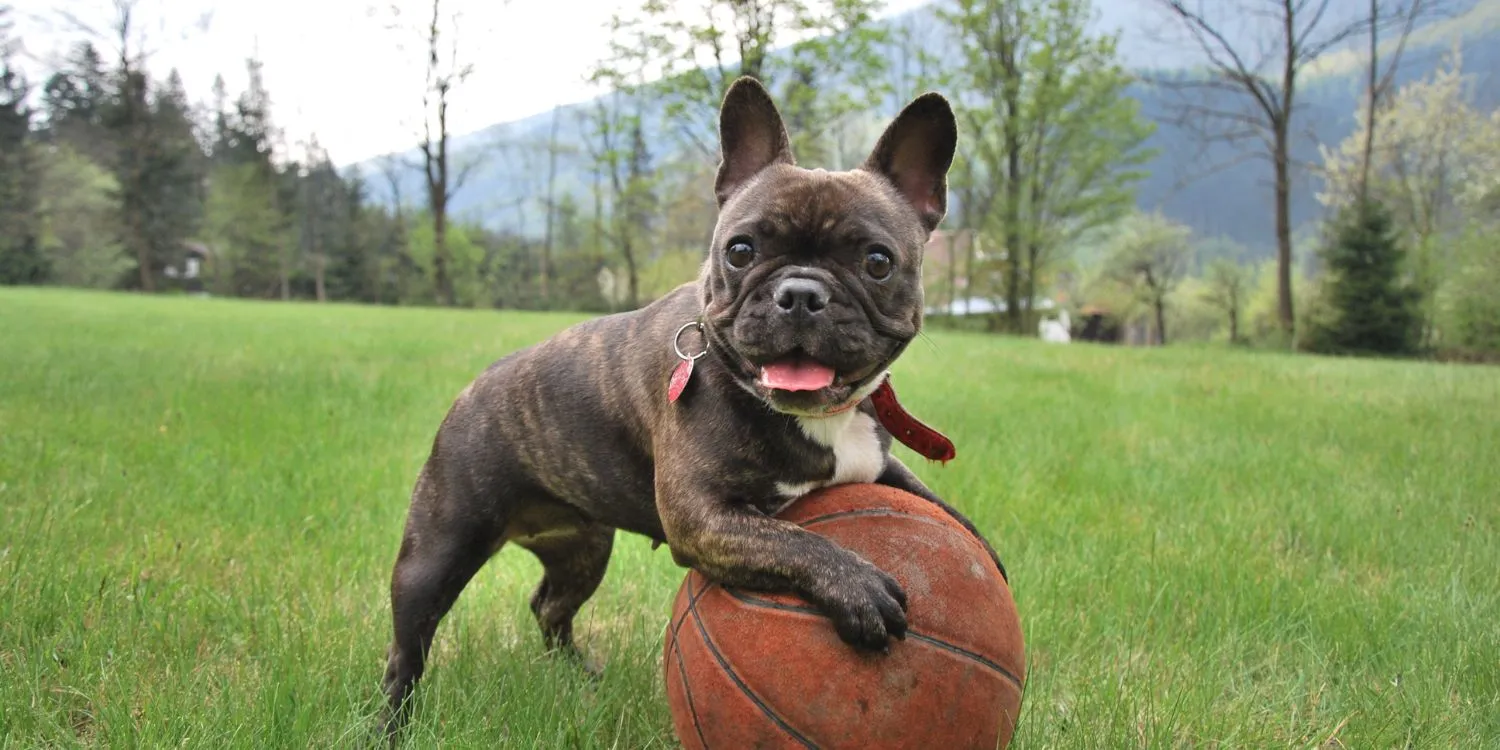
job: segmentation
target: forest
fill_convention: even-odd
[[[1259,0],[1265,25],[1238,23],[1232,9],[1166,0],[948,0],[889,17],[877,0],[644,1],[611,19],[611,43],[591,68],[598,97],[474,133],[450,133],[446,108],[470,91],[460,16],[457,0],[435,0],[412,31],[428,45],[426,88],[410,95],[425,124],[412,148],[340,167],[315,137],[288,144],[254,58],[244,91],[189,92],[175,70],[154,70],[137,42],[144,20],[134,0],[115,0],[108,31],[79,40],[42,80],[30,80],[13,61],[21,45],[11,8],[0,6],[0,283],[327,302],[606,312],[633,309],[696,275],[713,227],[714,118],[724,86],[742,74],[766,81],[784,111],[799,164],[855,168],[894,109],[922,90],[940,90],[960,114],[960,154],[950,174],[950,212],[929,248],[926,273],[930,323],[1029,336],[1062,318],[1072,337],[1140,344],[1197,341],[1338,353],[1491,359],[1500,354],[1500,130],[1496,70],[1500,1],[1290,2]]]

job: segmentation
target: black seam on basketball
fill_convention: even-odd
[[[685,669],[679,639],[674,635],[672,639],[672,645],[688,708],[695,731],[700,741],[701,746],[707,750],[709,746],[704,737],[691,692],[690,684]]]
[[[811,750],[817,750],[817,746],[792,727],[773,710],[741,680],[732,667],[720,652],[709,635],[696,608],[696,601],[688,607],[704,644],[717,661],[727,676],[731,679],[744,695],[748,698],[769,718],[795,740]]]
[[[1017,676],[1001,665],[981,655],[937,638],[909,630],[907,635],[912,638],[930,644],[972,660],[995,671],[1019,689],[1023,687],[1023,683]]]
[[[1024,685],[1019,678],[1003,666],[981,655],[937,638],[920,633],[908,628],[906,636],[915,639],[969,659],[991,669],[1021,689]],[[826,619],[825,615],[813,608],[795,605],[785,604],[725,589],[735,599],[749,606],[792,612]]]
[[[890,509],[876,508],[874,509],[860,509],[835,512],[811,518],[797,523],[804,528],[821,522],[846,517],[874,516],[911,517],[921,518],[920,517]]]
[[[696,592],[690,592],[689,600],[687,610],[690,611],[694,608],[696,601],[702,596],[714,585],[711,580],[699,573],[699,577],[703,579],[704,583]],[[687,612],[684,612],[683,616],[673,623],[671,629],[672,635],[676,637],[687,618]]]

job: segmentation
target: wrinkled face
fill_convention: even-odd
[[[769,166],[724,203],[701,279],[710,338],[736,371],[741,383],[780,412],[816,416],[864,397],[920,329],[922,308],[921,255],[928,233],[918,215],[890,182],[869,171],[828,172],[780,164]]]

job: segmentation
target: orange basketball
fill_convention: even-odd
[[[1024,641],[1011,592],[980,543],[941,509],[916,496],[879,484],[840,485],[809,494],[779,515],[856,552],[895,578],[907,592],[909,629],[905,641],[893,641],[888,654],[859,651],[840,640],[831,622],[797,596],[724,589],[691,570],[678,592],[665,639],[664,666],[667,693],[677,737],[688,749],[795,748],[981,748],[991,750],[1009,745],[1020,707],[1025,674]]]

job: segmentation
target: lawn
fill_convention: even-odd
[[[894,374],[904,404],[956,440],[959,459],[943,468],[900,454],[987,533],[1004,558],[1025,626],[1030,674],[1016,747],[1500,747],[1500,369],[1181,349],[1152,350],[1067,346],[934,331],[912,346]],[[355,743],[375,716],[389,630],[387,586],[412,482],[450,400],[492,359],[560,329],[579,316],[250,302],[5,289],[0,303],[0,745],[331,747]],[[662,628],[683,571],[640,538],[621,536],[604,586],[579,617],[579,641],[609,665],[598,683],[546,657],[526,604],[541,568],[524,549],[504,549],[475,579],[441,628],[410,735],[413,747],[674,747],[659,671]]]

